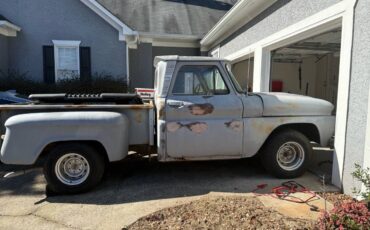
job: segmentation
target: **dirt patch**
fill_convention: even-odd
[[[133,224],[123,229],[128,229],[132,230],[139,229],[314,229],[315,221],[296,218],[292,218],[286,217],[279,213],[271,209],[266,207],[255,197],[244,197],[239,196],[235,197],[216,197],[206,198],[183,205],[165,209],[154,213],[140,219]]]

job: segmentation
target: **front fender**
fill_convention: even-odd
[[[326,147],[330,139],[334,135],[335,121],[335,116],[302,116],[300,117],[271,117],[249,118],[244,118],[244,140],[243,147],[244,157],[250,157],[254,155],[258,152],[272,132],[279,127],[284,125],[299,124],[310,124],[315,126],[319,132],[320,140],[319,144]]]
[[[34,164],[37,159],[43,150],[48,144],[61,141],[97,141],[103,145],[107,153],[109,161],[117,161],[123,159],[128,153],[128,128],[129,122],[126,116],[122,114],[114,112],[97,111],[79,112],[71,112],[51,112],[22,114],[11,117],[5,122],[6,132],[2,146],[0,155],[2,163],[11,164],[27,165]]]

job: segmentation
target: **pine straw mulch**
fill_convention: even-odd
[[[266,207],[255,197],[235,196],[228,196],[226,197],[208,197],[182,205],[161,210],[140,219],[131,225],[124,229],[134,230],[139,229],[315,229],[315,221],[309,220],[286,217],[276,211]]]
[[[319,192],[321,193],[316,193],[326,200],[334,205],[339,203],[348,202],[353,200],[353,197],[352,197],[348,195],[337,192],[331,192],[325,193]]]

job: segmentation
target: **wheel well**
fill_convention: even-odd
[[[103,156],[106,163],[110,162],[109,161],[108,155],[106,150],[105,148],[100,142],[92,140],[80,141],[61,141],[49,143],[42,151],[38,158],[36,162],[38,162],[36,164],[43,160],[50,151],[56,146],[60,144],[71,143],[75,143],[86,144],[98,150],[98,153],[102,155]]]
[[[310,123],[294,123],[292,124],[285,124],[278,127],[273,130],[269,137],[284,130],[291,129],[299,132],[306,136],[309,140],[320,144],[320,135],[318,129],[314,124]]]

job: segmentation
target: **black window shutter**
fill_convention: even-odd
[[[50,84],[56,83],[55,82],[55,70],[54,51],[54,47],[52,46],[43,46],[43,68],[44,82]]]
[[[81,81],[90,81],[91,79],[91,60],[90,47],[80,47],[80,77]]]

